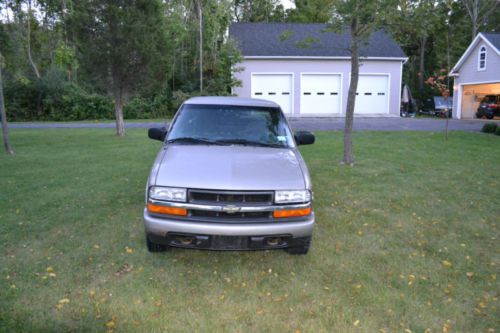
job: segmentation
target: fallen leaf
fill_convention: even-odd
[[[358,326],[360,322],[359,318],[358,320],[356,320],[353,324],[354,326]]]
[[[129,254],[133,253],[134,249],[133,251],[133,248],[129,248],[127,245],[125,248],[127,253]]]
[[[60,302],[57,303],[62,304],[66,304],[70,302],[71,301],[67,298],[64,298],[58,301]]]
[[[133,265],[129,265],[128,263],[124,263],[118,270],[115,274],[115,276],[120,276],[130,272],[133,268]]]
[[[444,266],[450,268],[448,267],[452,267],[452,263],[449,261],[445,260],[443,261],[442,262],[442,263]]]
[[[472,272],[466,272],[466,276],[469,278],[472,278],[475,274]]]
[[[54,271],[53,267],[49,266],[50,267],[47,267],[46,271],[48,272],[46,273],[50,273],[54,272]]]

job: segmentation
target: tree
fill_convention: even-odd
[[[348,165],[354,165],[354,160],[352,146],[352,134],[354,113],[356,94],[359,78],[360,53],[360,47],[364,41],[366,41],[377,28],[384,17],[390,12],[389,1],[379,0],[336,0],[333,7],[334,11],[335,24],[331,27],[334,29],[344,29],[348,26],[351,38],[350,44],[351,62],[351,73],[346,112],[344,131],[344,151],[342,163]]]
[[[294,0],[295,8],[288,11],[287,21],[291,22],[306,23],[326,23],[330,21],[332,15],[333,7],[335,0]]]
[[[0,55],[0,118],[2,126],[3,140],[4,145],[6,153],[9,154],[14,154],[14,152],[11,146],[8,126],[7,121],[4,101],[3,86],[2,76],[3,58],[1,52]]]
[[[469,17],[472,25],[471,28],[471,40],[473,40],[479,31],[479,28],[487,23],[487,21],[491,14],[495,13],[495,12],[499,6],[500,2],[499,0],[464,0],[464,4],[466,8]]]
[[[165,34],[162,3],[158,0],[85,0],[74,3],[68,26],[73,28],[72,34],[75,40],[81,60],[93,81],[112,96],[115,104],[116,134],[122,137],[125,133],[123,115],[123,108],[127,98],[140,87],[151,82],[152,73],[159,73],[162,66],[162,50],[167,44]]]
[[[429,77],[429,78],[424,82],[440,93],[445,100],[447,107],[445,110],[444,115],[446,117],[445,132],[445,140],[449,139],[448,138],[448,127],[451,108],[450,105],[450,84],[449,77],[447,69],[442,68],[436,73]]]

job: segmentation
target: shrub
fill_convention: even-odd
[[[494,133],[496,135],[500,136],[500,127],[497,127]]]
[[[481,132],[486,133],[495,133],[498,127],[496,123],[488,123],[484,124],[481,130]]]

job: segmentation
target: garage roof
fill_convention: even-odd
[[[336,33],[327,30],[328,24],[271,23],[234,23],[230,26],[229,34],[238,44],[242,53],[245,58],[257,57],[262,58],[285,58],[290,57],[305,58],[318,57],[350,58],[349,46],[350,42],[350,32],[347,30],[341,33]],[[381,30],[372,34],[368,41],[361,46],[360,53],[361,57],[376,58],[396,58],[400,60],[406,59],[405,54],[397,43],[385,32]]]
[[[484,42],[490,46],[499,56],[500,54],[500,33],[486,33],[480,32],[482,33],[478,33],[467,49],[459,60],[452,69],[449,76],[458,76],[460,67],[464,64],[466,59],[468,58],[470,54],[478,44],[480,42]]]
[[[500,33],[482,33],[483,36],[493,45],[494,45],[497,50],[500,50]]]

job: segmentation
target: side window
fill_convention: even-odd
[[[486,48],[485,46],[481,46],[479,51],[478,58],[478,71],[482,71],[486,69],[486,56],[487,56],[486,52]]]

